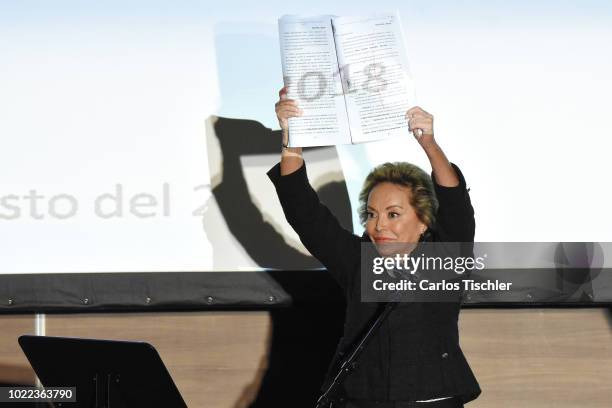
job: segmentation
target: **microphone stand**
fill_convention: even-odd
[[[383,311],[376,318],[348,356],[340,363],[340,367],[333,379],[329,385],[317,400],[316,408],[333,408],[336,401],[334,398],[337,393],[340,386],[346,378],[355,367],[355,363],[366,345],[378,329],[382,323],[397,305],[397,301],[392,301],[385,304]]]
[[[356,367],[355,363],[361,354],[363,350],[374,334],[388,316],[396,307],[399,299],[402,295],[402,291],[398,291],[390,302],[385,303],[384,309],[378,315],[347,357],[341,361],[339,368],[336,374],[325,390],[320,396],[317,401],[315,408],[333,408],[340,405],[333,405],[337,402],[342,403],[342,399],[336,398],[340,387],[346,378]],[[403,278],[413,281],[420,279],[420,276],[411,274],[407,277],[403,271],[394,270]]]

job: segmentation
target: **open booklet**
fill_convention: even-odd
[[[385,14],[366,17],[340,17],[327,15],[308,17],[285,15],[279,19],[279,34],[284,85],[288,87],[288,98],[296,100],[303,111],[303,116],[289,118],[289,147],[317,146],[358,143],[392,137],[400,134],[407,135],[408,127],[405,113],[414,103],[414,85],[409,73],[399,14]]]

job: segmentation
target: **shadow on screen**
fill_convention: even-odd
[[[219,115],[224,117],[209,118],[209,123],[214,122],[214,131],[208,132],[207,137],[215,137],[220,150],[220,161],[216,167],[221,179],[213,180],[212,196],[219,210],[207,216],[222,217],[234,243],[261,269],[275,269],[268,273],[292,299],[291,307],[271,309],[272,329],[267,367],[264,376],[245,389],[235,406],[244,406],[245,401],[252,400],[252,393],[259,390],[251,407],[292,406],[313,407],[326,370],[342,332],[344,317],[344,301],[342,292],[327,272],[316,269],[322,265],[314,258],[301,252],[288,244],[280,229],[264,216],[265,208],[261,208],[249,192],[241,157],[248,156],[250,160],[258,156],[277,155],[263,167],[270,168],[280,159],[280,132],[269,129],[257,120],[232,119],[228,117],[272,118],[274,114],[274,101],[265,98],[276,98],[282,83],[282,75],[275,25],[242,22],[238,25],[228,22],[215,26],[215,42],[221,102]],[[337,217],[345,228],[352,230],[351,208],[345,182],[324,183],[318,190],[319,197]],[[227,243],[212,237],[215,232],[206,230],[215,255],[227,254]],[[218,220],[205,219],[204,227],[218,225]],[[284,220],[283,214],[275,214],[273,219]],[[268,182],[264,170],[261,177]]]
[[[222,180],[211,191],[230,232],[252,259],[263,269],[274,268],[270,275],[292,297],[292,307],[271,310],[272,328],[268,366],[253,406],[277,406],[288,403],[295,407],[298,400],[306,406],[312,406],[316,399],[323,377],[341,334],[344,315],[344,303],[340,289],[326,272],[312,269],[322,267],[317,260],[300,252],[287,244],[282,234],[269,222],[265,220],[261,209],[253,202],[249,193],[240,159],[241,155],[265,155],[279,152],[280,132],[268,129],[256,121],[222,118],[217,118],[214,125],[215,134],[219,141],[222,159]],[[333,182],[323,185],[318,191],[321,201],[327,205],[345,227],[352,230],[352,222],[347,190],[344,183]],[[213,252],[222,253],[223,248],[213,247]]]

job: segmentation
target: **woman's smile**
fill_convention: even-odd
[[[375,242],[386,242],[396,240],[393,238],[387,237],[375,236],[373,237]]]

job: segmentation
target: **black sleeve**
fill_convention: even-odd
[[[439,203],[439,207],[436,217],[436,229],[439,235],[441,241],[452,242],[473,242],[475,233],[475,223],[474,212],[464,177],[460,169],[455,164],[451,163],[459,179],[459,185],[454,187],[447,187],[438,185],[432,171],[432,177],[434,185],[435,193]]]
[[[343,288],[347,289],[353,278],[353,274],[359,262],[360,238],[342,227],[336,218],[325,205],[320,202],[317,194],[311,186],[308,180],[305,164],[289,175],[281,176],[280,171],[280,162],[268,171],[267,175],[274,184],[287,220],[299,236],[301,241],[311,254],[319,260],[330,272]]]

